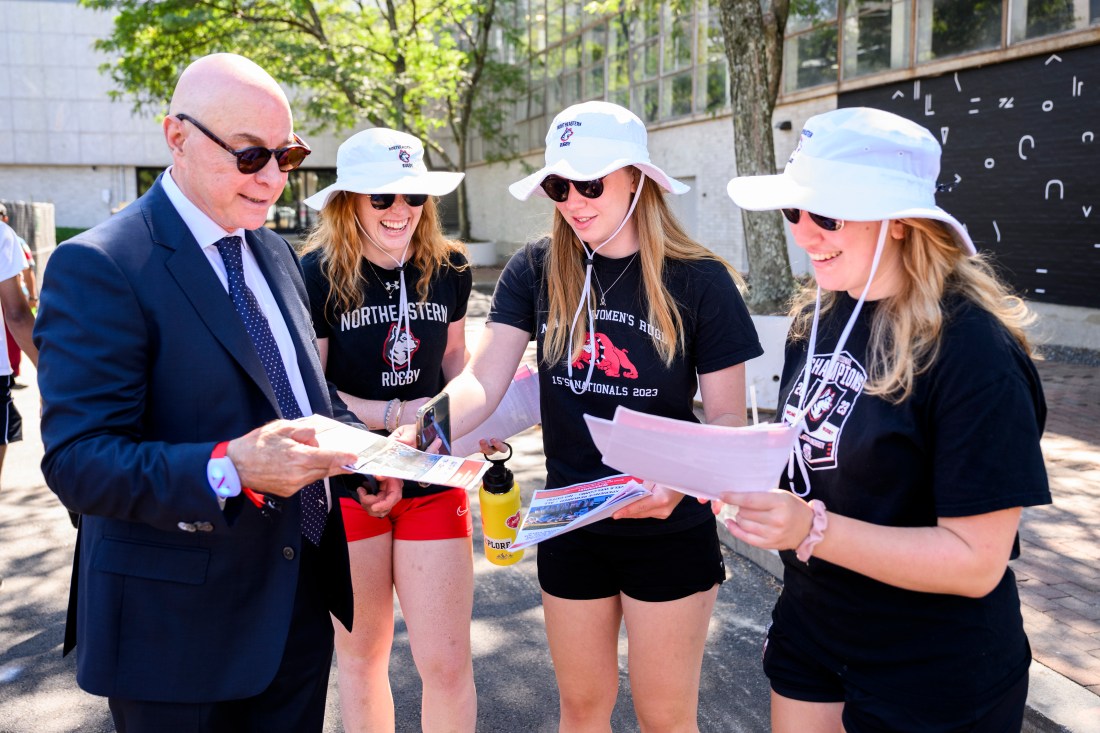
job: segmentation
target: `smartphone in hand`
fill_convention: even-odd
[[[451,455],[451,443],[449,409],[449,397],[447,393],[441,392],[418,409],[416,417],[417,437],[417,448],[425,451],[437,437],[441,439],[440,453]]]

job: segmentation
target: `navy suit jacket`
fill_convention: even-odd
[[[216,443],[236,438],[279,416],[278,405],[256,351],[227,292],[158,181],[148,193],[114,217],[57,248],[47,264],[34,340],[40,351],[39,382],[45,406],[42,421],[44,478],[66,507],[82,515],[66,636],[77,641],[78,684],[89,693],[131,699],[176,702],[207,702],[248,697],[265,690],[277,671],[288,633],[302,555],[299,498],[283,501],[283,511],[269,520],[242,497],[230,499],[223,512],[206,479],[206,464]],[[332,416],[334,403],[320,366],[300,266],[288,242],[264,228],[246,237],[287,323],[313,412]],[[322,573],[328,608],[350,627],[352,603],[347,547],[336,500],[312,571]],[[350,416],[336,398],[340,418]]]

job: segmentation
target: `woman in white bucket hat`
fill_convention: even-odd
[[[414,421],[416,410],[461,370],[466,360],[465,317],[472,279],[462,244],[443,238],[434,197],[454,191],[464,174],[426,170],[421,141],[403,132],[378,128],[358,132],[340,146],[337,157],[337,181],[305,202],[322,213],[318,227],[310,234],[302,261],[322,365],[351,410],[370,428],[387,432]],[[413,657],[423,681],[422,731],[475,730],[476,702],[470,643],[473,578],[471,545],[472,529],[465,490],[405,482],[402,499],[384,517],[363,508],[355,496],[341,497],[355,592],[355,626],[350,634],[336,624],[336,644],[343,723],[346,731],[394,731],[395,719],[388,672],[393,633],[393,591],[400,599]]]
[[[554,119],[546,139],[546,167],[509,188],[521,201],[536,193],[555,203],[551,236],[526,246],[510,260],[497,286],[486,330],[465,372],[447,386],[456,436],[476,427],[500,400],[530,339],[537,340],[544,443],[550,489],[596,480],[618,473],[604,464],[586,429],[583,414],[611,418],[617,406],[694,422],[693,397],[700,385],[707,422],[730,425],[744,424],[744,362],[762,351],[737,286],[739,277],[727,263],[688,237],[671,213],[663,194],[689,190],[650,162],[645,125],[627,109],[605,102],[588,102],[565,109]],[[608,519],[540,543],[537,558],[549,644],[560,693],[560,731],[608,730],[618,688],[617,640],[621,622],[626,621],[632,694],[641,730],[695,730],[701,660],[711,611],[724,574],[714,518],[708,507],[658,485],[652,495],[626,507]]]
[[[797,245],[809,255],[817,284],[796,298],[782,379],[780,416],[792,423],[804,420],[798,449],[781,489],[757,494],[723,494],[739,513],[726,523],[733,535],[753,545],[783,551],[784,583],[765,646],[764,668],[772,684],[773,731],[1020,731],[1031,659],[1010,559],[1017,554],[1020,507],[1051,502],[1039,441],[1046,413],[1040,381],[1028,354],[1026,306],[1002,285],[976,251],[964,226],[935,204],[941,147],[924,127],[884,111],[852,107],[826,113],[807,120],[799,145],[780,176],[734,178],[728,193],[744,209],[783,209]]]

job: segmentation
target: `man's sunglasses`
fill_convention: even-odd
[[[806,212],[811,220],[819,227],[825,231],[836,232],[843,228],[845,221],[843,220],[826,217],[812,213]],[[796,224],[800,221],[802,210],[789,208],[780,209],[785,217],[791,224]]]
[[[293,136],[295,144],[277,149],[268,149],[261,146],[250,146],[236,151],[229,145],[188,114],[179,113],[175,115],[179,120],[188,121],[213,141],[229,152],[236,158],[237,168],[243,174],[250,175],[258,172],[265,167],[273,155],[281,172],[288,172],[299,167],[312,150],[297,135]]]
[[[600,198],[604,190],[603,178],[589,181],[576,181],[552,175],[545,178],[540,185],[549,198],[556,202],[564,202],[568,199],[570,183],[582,197],[592,199]]]
[[[377,210],[385,210],[391,207],[394,203],[398,194],[369,194],[370,202],[372,207]],[[420,207],[424,205],[428,199],[428,195],[424,194],[400,194],[403,198],[406,204],[411,207]]]

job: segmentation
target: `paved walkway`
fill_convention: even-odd
[[[1100,368],[1048,360],[1037,363],[1050,410],[1042,445],[1047,462],[1054,505],[1026,510],[1021,529],[1022,555],[1012,566],[1018,577],[1025,622],[1037,661],[1100,697]],[[1096,699],[1095,730],[1100,732],[1100,698]]]

